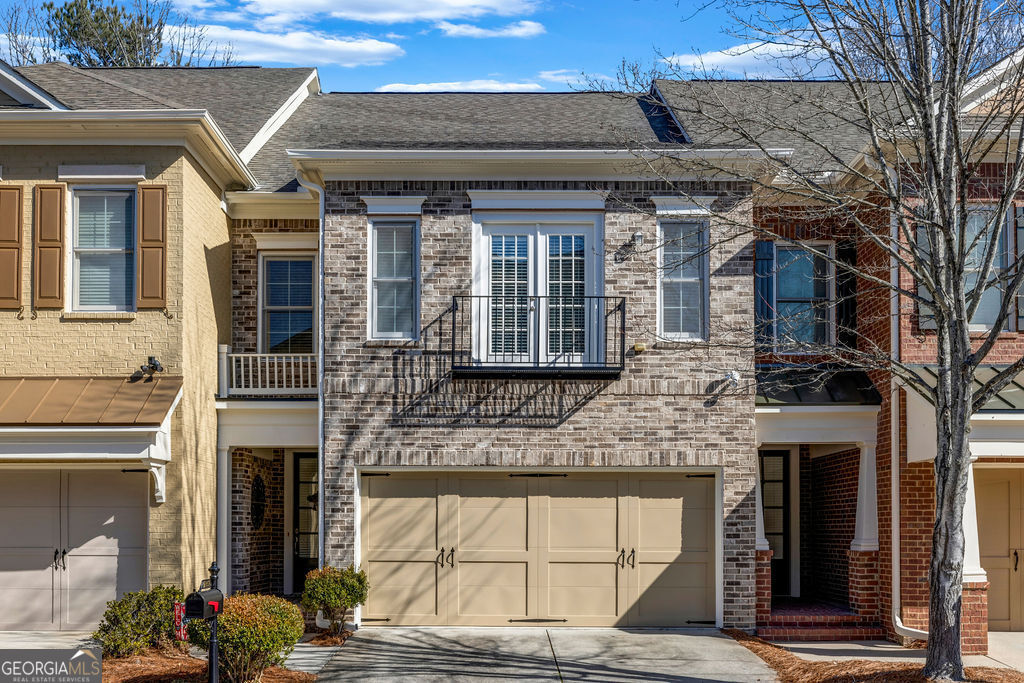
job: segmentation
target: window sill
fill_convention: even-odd
[[[364,342],[364,348],[420,348],[420,341],[416,339],[369,339]]]
[[[664,348],[668,349],[698,345],[709,344],[709,339],[702,337],[680,338],[672,338],[662,337],[656,340],[654,344],[655,348]]]
[[[64,311],[61,316],[61,320],[76,321],[128,321],[136,319],[136,312],[132,311]]]

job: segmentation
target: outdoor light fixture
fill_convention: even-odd
[[[643,245],[644,241],[644,236],[641,231],[637,231],[632,234],[631,241],[635,247],[639,247]]]
[[[145,365],[140,366],[141,371],[151,376],[156,373],[161,373],[165,370],[162,365],[155,356],[149,356]]]

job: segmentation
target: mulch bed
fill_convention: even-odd
[[[732,637],[763,660],[776,671],[782,683],[850,683],[892,681],[899,683],[920,683],[928,680],[921,673],[921,664],[859,660],[828,662],[814,662],[804,660],[784,648],[738,630],[729,629],[722,631]],[[985,683],[1024,683],[1024,675],[1014,670],[985,667],[965,668],[967,680]]]
[[[106,683],[172,683],[176,682],[199,683],[207,681],[207,665],[205,661],[194,658],[183,652],[152,650],[146,654],[119,659],[104,658],[102,665],[102,680]],[[264,672],[262,679],[263,683],[310,683],[316,679],[312,674],[288,670],[280,667],[274,667]]]
[[[323,631],[318,634],[307,642],[312,645],[317,646],[341,646],[354,632],[350,630],[344,629],[338,634],[332,634],[327,631]]]

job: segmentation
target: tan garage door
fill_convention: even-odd
[[[373,473],[362,475],[362,558],[372,586],[363,619],[369,624],[644,626],[712,625],[714,621],[714,480],[706,475],[551,473]]]
[[[3,470],[0,474],[0,604],[19,605],[19,609],[0,610],[0,629],[67,630],[92,629],[98,624],[107,603],[126,592],[142,589],[146,584],[148,474],[115,470]]]

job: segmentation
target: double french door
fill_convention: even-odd
[[[672,474],[391,472],[362,475],[362,563],[373,586],[362,615],[366,625],[463,625],[690,626],[715,624],[714,479],[703,475]]]
[[[483,293],[476,297],[474,315],[478,322],[476,357],[487,363],[551,365],[573,365],[590,363],[600,357],[600,335],[595,333],[601,323],[600,275],[593,223],[524,224],[487,222],[482,233],[487,253],[482,264]]]

